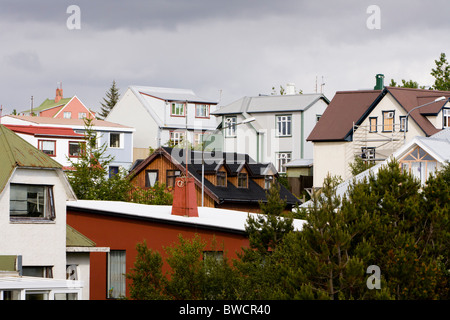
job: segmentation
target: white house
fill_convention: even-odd
[[[202,141],[202,134],[206,131],[216,129],[216,118],[210,115],[216,110],[217,102],[197,96],[192,90],[186,89],[167,88],[140,86],[130,86],[104,120],[118,123],[135,128],[134,141],[134,160],[146,158],[149,154],[149,147],[156,149],[162,146],[168,146],[169,142],[175,145],[182,141],[188,131],[187,140],[196,145]]]
[[[83,119],[73,119],[27,116],[6,115],[1,118],[1,123],[9,127],[34,146],[53,158],[65,168],[70,168],[71,163],[68,159],[76,161],[80,151],[78,142],[82,142],[85,131],[85,123]],[[134,128],[111,122],[97,119],[92,119],[93,129],[97,134],[97,142],[98,146],[106,145],[105,156],[113,156],[114,158],[109,167],[110,173],[117,173],[120,167],[128,170],[131,166],[133,162],[132,156]]]
[[[311,142],[307,142],[306,139],[329,104],[329,100],[322,94],[295,94],[290,92],[293,90],[288,90],[286,95],[262,95],[242,98],[213,112],[222,127],[222,146],[224,151],[231,152],[247,153],[258,162],[272,162],[280,174],[285,172],[284,164],[296,159],[313,159],[313,146]],[[255,121],[244,123],[250,119]]]
[[[83,282],[76,280],[66,280],[66,201],[76,199],[74,194],[60,164],[55,161],[32,146],[5,127],[0,124],[0,255],[0,261],[12,261],[13,268],[2,268],[4,272],[0,272],[0,299],[47,299],[70,298],[82,299]]]
[[[417,136],[428,137],[450,126],[450,105],[448,101],[450,97],[450,92],[444,91],[389,87],[383,87],[372,90],[340,91],[336,93],[327,109],[316,126],[307,139],[314,144],[314,183],[314,187],[321,187],[324,179],[329,174],[346,179],[351,177],[349,165],[358,156],[367,161],[378,163],[383,161],[409,141]]]

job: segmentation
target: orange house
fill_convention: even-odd
[[[33,108],[28,111],[22,113],[28,115],[34,115],[42,117],[77,119],[90,118],[95,119],[95,113],[88,109],[81,101],[77,96],[75,96],[68,98],[63,98],[63,92],[62,88],[56,88],[56,94],[54,99],[47,99],[36,108]]]

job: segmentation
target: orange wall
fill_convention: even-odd
[[[71,112],[71,118],[74,119],[78,119],[78,112],[82,112],[86,113],[86,118],[91,118],[92,116],[89,111],[81,102],[77,97],[74,97],[61,111],[60,113],[55,116],[55,118],[63,118],[64,116],[64,112]]]
[[[239,252],[242,247],[248,247],[249,244],[248,239],[245,235],[226,232],[201,229],[191,226],[179,226],[148,221],[133,219],[109,216],[85,212],[73,212],[68,207],[67,214],[67,224],[71,226],[95,242],[97,247],[110,247],[111,250],[126,250],[126,267],[127,273],[133,268],[137,253],[135,248],[137,243],[142,243],[145,239],[148,247],[161,253],[164,259],[165,255],[163,248],[178,243],[178,235],[182,234],[185,239],[194,237],[196,233],[210,246],[214,236],[218,245],[224,245],[224,250],[228,258],[233,259],[237,257],[236,252]],[[90,254],[90,300],[105,300],[107,289],[107,253],[94,253]],[[129,294],[128,289],[130,282],[127,278],[127,297]]]

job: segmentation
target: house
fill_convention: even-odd
[[[55,99],[47,99],[41,103],[38,107],[34,108],[33,106],[28,110],[18,113],[24,115],[32,115],[41,117],[60,118],[72,119],[95,118],[95,113],[86,107],[82,102],[76,95],[72,97],[66,98],[63,97],[63,91],[62,86],[56,89]]]
[[[429,137],[450,125],[450,106],[448,102],[450,92],[381,86],[371,90],[341,91],[336,93],[320,120],[307,139],[314,144],[314,187],[321,187],[324,179],[328,174],[340,176],[345,180],[351,176],[349,165],[357,156],[367,161],[378,163],[385,160],[390,155],[416,136]]]
[[[23,136],[27,136],[25,139],[44,152],[59,161],[65,168],[69,167],[71,163],[67,158],[75,161],[78,156],[80,150],[76,146],[76,142],[81,142],[81,136],[84,136],[86,127],[84,119],[70,119],[28,116],[6,115],[1,118],[1,123],[10,127]],[[97,135],[97,142],[98,146],[106,145],[105,156],[115,157],[109,166],[110,174],[117,173],[121,167],[128,171],[132,164],[133,137],[134,128],[110,122],[97,119],[92,119],[93,129]],[[30,126],[36,129],[37,134],[25,134],[20,128],[24,128]],[[38,132],[46,132],[46,136],[40,136]],[[57,136],[62,133],[66,134]]]
[[[156,182],[165,184],[170,190],[174,188],[176,177],[185,176],[187,170],[190,177],[194,179],[196,193],[197,205],[202,206],[237,210],[255,212],[259,212],[259,201],[266,202],[266,193],[274,181],[278,179],[278,174],[274,167],[271,163],[258,163],[246,154],[199,151],[191,151],[186,154],[184,149],[163,147],[156,150],[144,160],[138,161],[130,172],[131,182],[135,185],[142,188],[152,188]],[[289,210],[300,201],[283,186],[281,186],[280,197],[287,200],[287,210]],[[204,178],[202,184],[202,171]]]
[[[79,201],[67,201],[68,223],[94,241],[97,245],[110,248],[109,252],[95,254],[91,258],[91,287],[90,296],[93,300],[116,299],[124,296],[129,298],[129,291],[130,279],[126,279],[125,274],[131,272],[137,255],[136,244],[145,242],[149,248],[160,253],[163,259],[167,257],[164,248],[177,244],[179,235],[186,239],[190,239],[197,235],[208,244],[202,255],[213,255],[219,258],[225,254],[230,259],[237,258],[237,253],[244,247],[248,247],[249,243],[245,228],[247,218],[251,213],[208,207],[199,207],[197,217],[174,215],[172,206],[147,205],[132,203],[109,201],[77,200]],[[294,219],[294,230],[301,230],[304,221]],[[166,265],[162,272],[168,271]],[[212,246],[214,241],[218,247]]]
[[[176,145],[185,139],[195,146],[202,142],[202,136],[205,132],[216,128],[216,119],[210,115],[216,108],[218,102],[197,96],[193,91],[188,89],[166,88],[142,86],[130,86],[104,120],[115,122],[135,128],[134,143],[134,153],[133,160],[146,158],[149,154],[149,148],[156,149],[162,146]]]
[[[76,199],[68,181],[62,170],[61,165],[31,145],[4,126],[0,125],[0,230],[1,237],[0,244],[0,299],[82,299],[83,282],[79,280],[66,280],[67,265],[66,246],[66,201]]]
[[[313,147],[311,142],[307,142],[306,139],[329,104],[329,100],[322,94],[294,94],[294,90],[288,85],[287,95],[265,95],[244,97],[211,113],[218,118],[222,131],[221,143],[223,151],[247,153],[258,162],[272,162],[279,173],[285,173],[284,165],[292,160],[313,158]],[[242,125],[238,124],[250,118],[255,118],[253,122]]]
[[[346,194],[350,185],[358,182],[372,175],[376,175],[379,169],[393,159],[397,160],[403,172],[408,172],[419,181],[424,186],[428,178],[433,174],[442,169],[443,166],[450,163],[450,127],[442,130],[428,137],[421,136],[417,136],[407,142],[386,159],[370,168],[355,176],[346,180],[337,186],[336,191],[336,195],[342,197]],[[301,204],[301,207],[308,207],[311,203],[311,201]]]

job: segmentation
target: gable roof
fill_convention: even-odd
[[[3,190],[16,167],[28,167],[51,168],[62,168],[62,165],[57,162],[33,146],[9,129],[0,124],[0,192]]]
[[[357,91],[338,91],[333,98],[318,122],[313,129],[307,139],[307,141],[336,141],[345,140],[352,130],[353,124],[362,118],[377,99],[379,99],[382,92],[381,90],[361,90]]]
[[[60,107],[65,105],[74,97],[69,97],[71,98],[63,98],[61,99],[57,102],[56,103],[54,99],[47,99],[38,106],[39,107],[33,108],[33,112],[38,112],[42,111],[56,107]],[[25,111],[27,112],[31,112],[31,108],[30,110]]]
[[[156,98],[167,101],[185,101],[189,102],[196,103],[217,104],[219,102],[213,100],[200,97],[194,93],[194,91],[189,89],[167,88],[159,87],[137,86],[129,86],[137,92]]]
[[[294,95],[265,95],[249,97],[244,97],[211,113],[211,114],[216,115],[236,114],[247,113],[282,112],[302,111],[306,110],[320,99],[322,99],[327,103],[331,102],[322,94],[298,94]]]
[[[227,187],[218,187],[204,178],[205,195],[206,193],[217,202],[221,203],[225,201],[236,202],[247,202],[256,203],[266,200],[266,190],[260,187],[252,178],[265,176],[266,172],[273,171],[275,167],[270,163],[256,163],[252,158],[245,154],[227,153],[216,154],[213,152],[204,151],[204,155],[205,163],[204,168],[205,172],[214,172],[220,168],[218,161],[225,166],[230,176],[236,176],[241,170],[244,165],[249,173],[248,188],[238,188],[231,183],[227,183]],[[180,149],[164,147],[156,150],[154,153],[134,167],[130,174],[131,175],[137,174],[146,168],[157,156],[162,155],[177,166],[181,172],[185,172],[185,162],[186,164],[184,149]],[[194,179],[196,184],[201,188],[202,156],[202,151],[191,151],[188,155],[188,169],[189,173]],[[288,205],[294,205],[300,201],[283,186],[280,186],[280,195],[282,199],[286,199]]]
[[[13,131],[17,133],[32,135],[36,137],[58,137],[78,139],[84,138],[84,134],[75,133],[72,128],[63,128],[42,126],[22,125],[13,125],[5,124],[4,126]]]

